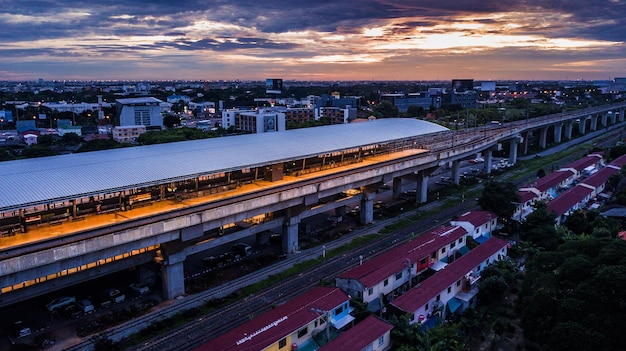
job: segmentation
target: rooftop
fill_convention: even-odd
[[[96,194],[109,193],[124,189],[192,178],[197,176],[277,163],[363,146],[411,138],[421,135],[439,132],[448,130],[436,124],[421,120],[405,118],[387,118],[364,123],[344,124],[299,129],[280,132],[233,136],[74,154],[22,160],[0,162],[0,194],[0,210],[14,209],[31,204],[45,203],[51,200],[59,201]]]

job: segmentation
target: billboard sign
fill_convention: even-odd
[[[269,94],[280,94],[282,93],[282,89],[283,83],[282,79],[266,79],[266,93]]]

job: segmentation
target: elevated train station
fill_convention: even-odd
[[[0,163],[0,235],[0,289],[0,306],[15,300],[9,297],[19,291],[21,296],[33,296],[69,285],[76,280],[90,279],[98,275],[91,268],[105,274],[132,265],[153,260],[164,263],[164,290],[168,299],[184,292],[181,281],[185,250],[195,253],[229,241],[226,237],[211,238],[206,235],[241,221],[257,224],[284,224],[283,251],[289,254],[297,249],[297,224],[306,211],[319,206],[319,211],[343,207],[346,203],[331,197],[344,190],[354,189],[368,194],[367,183],[349,175],[338,187],[324,190],[315,179],[321,177],[331,178],[346,172],[352,174],[363,167],[427,153],[426,145],[449,138],[449,130],[436,124],[412,119],[383,119],[376,121],[302,129],[278,133],[235,136],[6,162]],[[178,217],[179,212],[188,217],[196,214],[198,221],[176,224],[157,233],[145,226],[161,225]],[[372,196],[368,196],[362,206],[361,219],[363,223],[372,222]],[[258,197],[260,191],[273,191],[282,186],[280,196]],[[229,238],[233,240],[256,233],[254,228]],[[180,265],[174,270],[176,255],[181,252]],[[356,195],[351,201],[362,201],[362,196]],[[168,252],[167,246],[176,247],[173,254]],[[241,202],[241,196],[250,199],[251,203]],[[381,174],[376,185],[382,185],[383,178]],[[206,217],[206,210],[215,212]]]

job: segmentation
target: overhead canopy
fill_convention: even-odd
[[[145,146],[133,147],[30,159],[0,162],[0,211],[33,205],[71,199],[187,179],[202,175],[256,167],[295,160],[359,147],[409,139],[422,135],[445,131],[449,129],[430,122],[408,118],[386,118],[367,122],[325,126],[268,133],[232,136]]]
[[[462,305],[462,301],[461,301],[455,297],[452,297],[447,303],[447,305],[451,313],[455,313]]]
[[[355,318],[352,316],[348,314],[343,317],[338,319],[331,319],[331,323],[335,328],[340,329],[347,325],[348,323],[352,322]]]

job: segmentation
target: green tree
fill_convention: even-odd
[[[557,231],[555,227],[556,215],[547,211],[546,203],[540,202],[535,205],[534,211],[528,215],[522,223],[520,234],[520,239],[531,243],[537,247],[552,250],[556,249],[561,239],[557,234]]]
[[[382,101],[374,107],[374,115],[378,118],[385,118],[398,117],[399,113],[399,111],[397,107],[390,102],[385,100],[383,101]]]
[[[516,203],[520,202],[521,198],[517,191],[517,187],[513,183],[494,181],[488,181],[484,186],[482,194],[478,201],[478,203],[482,209],[491,211],[497,214],[499,218],[506,219],[511,218],[516,208]]]
[[[409,105],[407,109],[406,115],[409,117],[419,117],[424,116],[424,112],[425,112],[424,108],[420,106],[410,105]]]
[[[172,128],[175,126],[181,125],[180,124],[180,117],[174,115],[168,114],[166,114],[163,118],[163,125],[168,128]]]
[[[78,145],[83,141],[82,137],[75,133],[65,133],[61,138],[61,142],[63,145],[70,146],[74,146]]]

